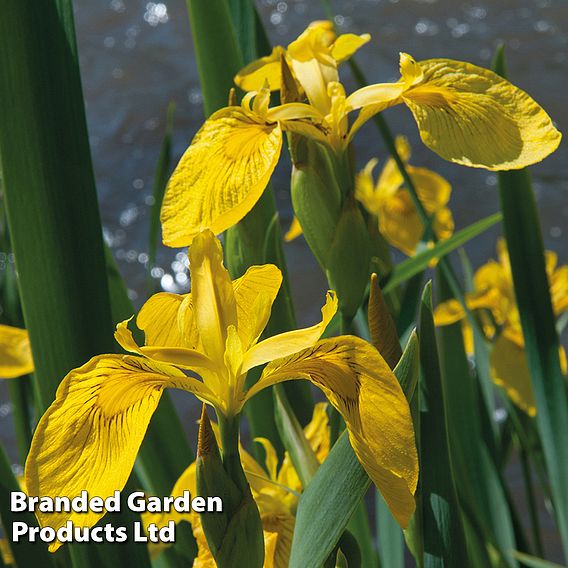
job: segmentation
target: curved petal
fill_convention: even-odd
[[[378,214],[380,231],[384,236],[388,242],[409,256],[413,255],[424,234],[424,228],[420,217],[407,190],[401,188],[396,194],[385,201],[381,201],[381,205],[379,215]]]
[[[447,160],[468,166],[496,170],[518,169],[539,162],[555,150],[560,143],[561,135],[555,128],[546,112],[527,94],[493,72],[468,63],[446,59],[433,59],[418,63],[424,75],[422,82],[404,92],[403,99],[414,115],[423,141],[429,148]]]
[[[137,327],[145,333],[145,345],[150,346],[173,347],[181,347],[195,349],[199,347],[199,334],[194,320],[191,294],[180,295],[171,293],[162,292],[153,295],[147,300],[138,313],[136,320]]]
[[[416,188],[419,197],[424,206],[429,213],[433,213],[446,205],[450,198],[452,189],[450,183],[440,175],[433,171],[422,167],[407,166],[407,170]]]
[[[450,299],[438,305],[434,311],[434,317],[435,325],[438,326],[450,325],[462,320],[465,318],[465,312],[460,302],[455,299]]]
[[[491,356],[491,363],[494,382],[503,388],[514,403],[530,416],[536,416],[536,404],[533,393],[531,379],[526,356],[525,350],[514,342],[506,338],[504,334],[501,334],[494,344]]]
[[[319,340],[325,329],[337,311],[338,301],[335,292],[329,291],[326,297],[326,304],[321,308],[322,316],[322,321],[308,328],[286,332],[271,337],[262,341],[253,347],[245,354],[241,371],[243,373],[254,367],[258,366],[278,358],[287,356],[312,346],[315,342]]]
[[[262,57],[250,63],[240,70],[234,79],[236,85],[245,91],[260,91],[267,83],[271,90],[279,90],[281,86],[281,58],[285,51],[283,47],[279,46],[275,46],[270,55]]]
[[[238,332],[244,351],[248,350],[251,345],[255,344],[268,322],[273,304],[279,291],[282,281],[282,274],[279,268],[271,264],[250,267],[242,277],[232,281],[237,310]]]
[[[10,379],[19,377],[33,372],[34,366],[29,338],[27,330],[13,327],[6,325],[0,325],[0,378]]]
[[[404,83],[383,83],[370,85],[357,90],[347,97],[347,105],[352,110],[357,110],[366,107],[380,107],[384,108],[398,100],[405,90]]]
[[[202,369],[216,370],[214,362],[201,352],[195,350],[182,347],[161,347],[152,345],[148,346],[139,347],[134,338],[128,326],[130,320],[126,320],[117,324],[115,335],[115,339],[124,350],[133,353],[139,354],[158,363],[171,364],[184,369],[198,371]]]
[[[371,37],[369,33],[358,35],[349,33],[340,35],[332,45],[331,48],[331,55],[336,61],[339,64],[349,59],[364,45],[370,41]]]
[[[416,489],[418,477],[418,463],[413,426],[408,404],[394,374],[377,351],[362,339],[350,335],[322,340],[312,347],[289,357],[274,361],[267,366],[258,382],[249,391],[247,398],[265,387],[287,380],[303,378],[311,381],[322,390],[335,408],[342,414],[349,432],[350,440],[354,450],[366,471],[380,490],[391,511],[401,526],[406,527],[415,509],[414,493]]]
[[[182,157],[167,185],[161,215],[164,243],[168,246],[176,247],[189,245],[197,234],[204,229],[210,229],[216,234],[220,233],[241,220],[252,208],[262,194],[278,161],[282,144],[281,130],[279,124],[267,124],[254,121],[247,116],[240,107],[228,107],[213,114],[203,125]]]
[[[35,431],[25,469],[26,488],[29,496],[65,496],[73,498],[85,490],[92,496],[109,497],[117,490],[122,490],[130,475],[139,448],[151,418],[159,402],[163,389],[169,386],[178,386],[195,393],[204,394],[204,385],[195,379],[191,379],[173,367],[154,363],[139,357],[112,355],[96,356],[83,366],[70,372],[59,386],[56,398],[41,419]],[[93,526],[104,513],[78,513],[72,512],[48,513],[36,512],[41,526],[51,526],[56,530],[70,520],[77,526]],[[49,547],[54,551],[62,544],[55,542]]]

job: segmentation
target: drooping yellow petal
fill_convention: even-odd
[[[19,377],[33,372],[34,366],[30,344],[27,330],[0,324],[0,378],[10,379]]]
[[[300,351],[313,345],[321,336],[329,323],[337,311],[338,301],[335,292],[329,291],[326,297],[326,304],[321,308],[322,316],[322,320],[313,326],[303,329],[290,331],[273,336],[262,341],[253,347],[245,354],[242,369],[243,373],[254,367],[264,364],[277,358],[284,357]]]
[[[168,246],[176,247],[189,245],[197,234],[204,229],[210,229],[216,234],[220,233],[241,220],[260,198],[278,161],[282,143],[281,129],[277,123],[267,124],[259,119],[255,121],[239,107],[228,107],[213,114],[204,124],[181,159],[167,185],[161,215],[164,243]]]
[[[285,358],[274,361],[267,366],[260,380],[249,390],[249,396],[270,385],[288,380],[301,378],[310,380],[323,391],[329,400],[343,416],[348,429],[351,443],[356,454],[369,475],[380,490],[391,511],[401,526],[406,527],[415,509],[414,495],[418,477],[418,462],[412,421],[408,404],[397,380],[385,361],[375,349],[363,340],[352,336],[343,336],[319,341],[315,346]]]
[[[259,91],[267,84],[271,90],[279,90],[281,86],[281,58],[285,51],[283,47],[279,46],[275,46],[270,55],[257,59],[241,69],[234,79],[236,85],[245,91]]]
[[[73,498],[85,490],[92,496],[109,497],[117,490],[122,490],[131,472],[139,448],[151,418],[159,402],[163,389],[168,386],[175,386],[203,395],[204,385],[195,379],[185,376],[183,372],[171,366],[158,364],[139,357],[112,355],[96,356],[83,366],[70,372],[59,386],[55,400],[40,420],[35,432],[26,464],[25,477],[27,491],[30,496],[65,496]],[[77,513],[73,512],[49,513],[37,512],[41,526],[50,526],[56,530],[70,520],[78,527],[92,526],[102,517],[102,513]],[[50,545],[50,550],[56,550],[60,543]]]
[[[555,150],[560,142],[561,135],[554,127],[549,116],[530,96],[493,72],[469,63],[445,59],[433,59],[417,63],[423,73],[422,80],[404,92],[403,99],[414,115],[423,142],[431,149],[447,160],[468,166],[496,170],[518,169],[539,162]]]
[[[238,332],[244,350],[248,350],[258,339],[268,322],[272,305],[279,291],[282,281],[282,274],[277,266],[270,264],[250,267],[242,277],[233,281],[233,286],[237,309]]]
[[[230,325],[237,326],[237,310],[233,286],[228,272],[223,265],[223,253],[220,242],[211,231],[206,230],[196,236],[189,250],[190,270],[192,286],[192,298],[196,324],[205,353],[213,360],[222,361],[225,350],[227,330]]]
[[[502,333],[494,344],[491,356],[491,363],[494,382],[503,388],[514,403],[525,412],[531,416],[536,416],[536,403],[534,397],[525,349],[509,339]]]

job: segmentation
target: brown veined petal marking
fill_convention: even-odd
[[[268,124],[256,122],[244,114],[240,107],[227,107],[213,114],[204,124],[181,159],[168,183],[161,213],[164,245],[178,247],[189,245],[195,236],[204,229],[209,229],[217,235],[240,221],[251,209],[261,196],[278,161],[282,143],[282,133],[278,123]]]
[[[26,488],[29,496],[65,496],[73,498],[86,489],[90,496],[107,497],[113,495],[115,490],[122,490],[131,472],[138,450],[163,391],[168,386],[178,387],[200,394],[205,388],[199,380],[184,376],[183,372],[171,366],[150,361],[140,357],[115,355],[103,355],[92,358],[87,364],[70,372],[59,386],[56,399],[42,417],[35,432],[25,469]],[[38,513],[40,524],[58,529],[70,520],[77,526],[92,526],[102,517],[103,513],[56,512],[52,513]],[[54,552],[61,544],[55,541],[49,547]]]
[[[558,147],[561,137],[547,113],[526,93],[491,71],[465,62],[442,59],[433,59],[419,62],[425,76],[421,82],[404,93],[403,99],[412,112],[417,122],[422,140],[431,149],[447,160],[468,166],[496,170],[518,169],[541,161]]]
[[[349,432],[351,444],[359,460],[382,494],[393,515],[402,527],[406,528],[415,508],[414,496],[418,478],[418,462],[413,425],[408,404],[394,374],[376,349],[361,339],[353,336],[341,336],[318,341],[316,345],[284,358],[275,360],[268,364],[259,381],[247,392],[247,399],[267,386],[288,380],[301,378],[309,380],[321,389],[335,408],[342,414]]]

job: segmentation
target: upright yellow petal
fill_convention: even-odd
[[[145,345],[150,346],[198,348],[199,344],[199,335],[193,314],[193,310],[191,294],[180,295],[171,293],[160,292],[150,297],[141,308],[136,319],[136,325],[145,333]]]
[[[423,142],[431,149],[447,160],[468,166],[496,170],[518,169],[541,161],[558,147],[562,135],[554,128],[549,116],[530,96],[493,72],[469,63],[444,59],[433,59],[417,63],[424,75],[422,80],[404,92],[403,99],[412,112],[417,123]]]
[[[168,183],[161,212],[163,240],[167,246],[177,247],[189,245],[197,234],[204,229],[210,229],[216,234],[220,233],[241,220],[252,208],[262,194],[278,161],[282,144],[281,128],[277,123],[268,124],[258,117],[253,119],[239,107],[228,107],[213,114],[204,124],[181,159]]]
[[[349,33],[340,35],[332,45],[331,48],[331,55],[336,61],[339,64],[349,59],[364,45],[369,42],[371,38],[370,34],[366,34],[358,35]]]
[[[391,511],[401,526],[406,528],[415,508],[414,496],[418,478],[418,463],[413,426],[408,404],[397,380],[385,361],[375,349],[360,338],[348,335],[319,341],[315,346],[288,357],[274,361],[267,366],[260,379],[248,393],[248,398],[265,387],[287,380],[303,378],[311,381],[322,390],[335,408],[342,414],[349,432],[350,441],[356,454],[370,477],[380,490]]]
[[[494,382],[503,388],[514,403],[525,412],[531,416],[536,416],[536,407],[525,349],[507,338],[505,334],[501,334],[494,344],[491,356],[491,363]]]
[[[223,361],[227,335],[227,330],[230,325],[237,326],[237,310],[233,286],[228,272],[223,265],[223,253],[220,242],[211,231],[203,231],[196,236],[189,250],[190,269],[192,288],[193,309],[202,345],[206,354],[213,360]]]
[[[387,197],[393,194],[404,182],[402,175],[394,159],[389,158],[386,162],[377,181],[377,190],[382,196]],[[404,163],[406,164],[410,158],[411,152],[410,144],[405,136],[397,136],[395,141],[397,152]]]
[[[322,320],[313,326],[303,329],[290,331],[273,336],[262,341],[253,347],[245,354],[242,369],[243,373],[256,366],[258,366],[280,357],[285,357],[313,345],[321,336],[329,323],[337,311],[338,301],[335,292],[329,291],[326,298],[326,304],[321,308],[322,316]]]
[[[35,431],[25,469],[25,481],[29,496],[65,496],[72,498],[86,490],[90,496],[110,497],[117,490],[122,490],[131,472],[139,448],[151,418],[159,402],[163,389],[168,386],[181,386],[188,391],[201,392],[203,385],[199,381],[185,376],[183,372],[170,366],[154,363],[139,357],[112,355],[96,356],[83,366],[70,372],[59,386],[56,398],[41,419]],[[104,513],[77,513],[73,512],[49,513],[37,512],[41,526],[50,526],[57,530],[69,520],[79,527],[93,526]],[[49,547],[55,551],[61,544],[56,542]]]
[[[33,372],[34,366],[28,334],[26,330],[5,325],[0,325],[0,378],[6,379],[19,377]]]
[[[248,350],[258,339],[268,322],[272,305],[279,291],[282,281],[282,274],[279,268],[271,264],[250,267],[242,277],[233,281],[233,286],[237,309],[237,329],[244,350]]]
[[[401,52],[400,55],[399,67],[402,81],[407,88],[409,88],[421,82],[424,76],[424,72],[420,65],[409,55]]]
[[[281,58],[285,51],[283,47],[279,46],[275,46],[270,55],[262,57],[252,62],[240,70],[234,79],[236,85],[245,91],[260,91],[267,83],[271,90],[279,90],[281,86]]]

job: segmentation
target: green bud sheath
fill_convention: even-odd
[[[317,143],[292,135],[290,139],[291,153],[294,163],[291,181],[291,193],[293,208],[302,228],[305,239],[321,267],[325,271],[331,244],[333,240],[336,228],[341,212],[341,190],[336,181],[337,177],[331,156],[327,150]]]
[[[330,287],[337,292],[340,310],[345,318],[351,319],[356,313],[363,299],[368,280],[370,268],[370,250],[368,230],[364,219],[354,197],[350,194],[347,198],[333,237],[331,244],[327,261],[326,273]]]
[[[201,523],[211,552],[219,568],[236,568],[242,566],[261,568],[264,560],[264,543],[261,519],[240,463],[238,448],[238,417],[228,420],[220,416],[219,420],[220,432],[224,450],[222,457],[204,404],[199,431],[196,471],[197,493],[202,497],[220,496],[223,502],[223,511],[219,513],[205,513],[200,515]]]

